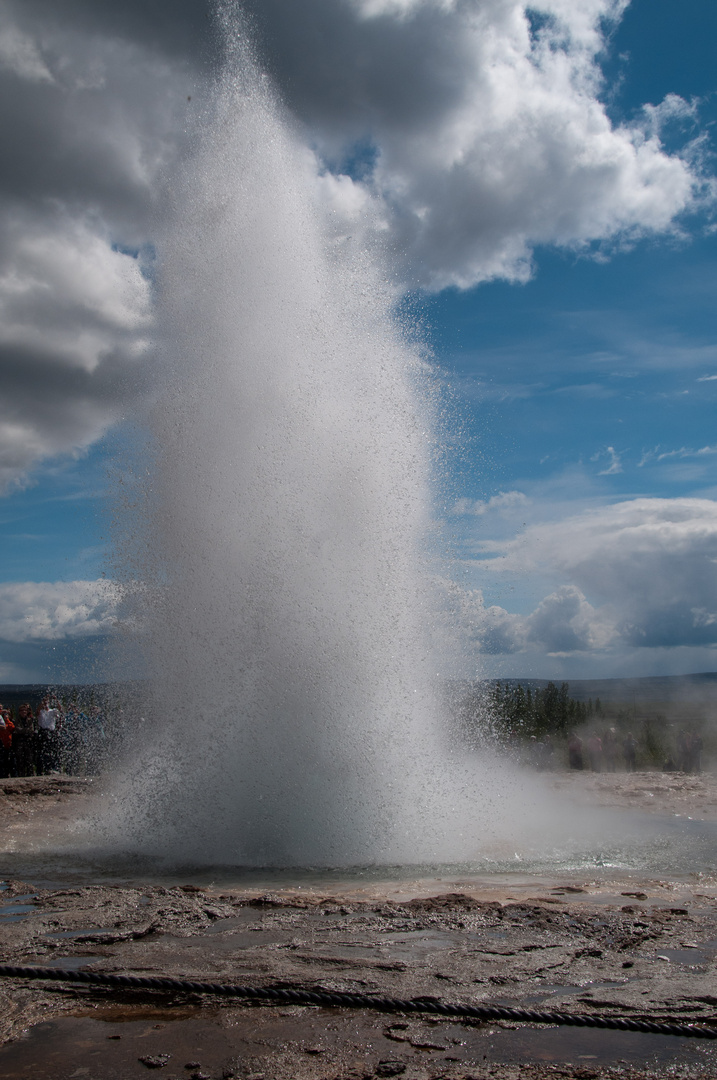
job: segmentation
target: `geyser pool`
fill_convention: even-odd
[[[175,190],[175,210],[161,249],[159,389],[147,420],[154,447],[144,492],[145,524],[127,575],[141,584],[140,634],[153,688],[145,741],[134,745],[102,825],[106,839],[130,850],[186,861],[255,866],[323,866],[450,862],[474,857],[536,822],[542,795],[497,760],[460,762],[445,745],[443,707],[429,633],[436,616],[428,538],[432,526],[431,445],[433,422],[425,360],[409,343],[393,315],[394,291],[382,257],[333,226],[314,159],[293,130],[245,41],[227,25],[229,46],[210,121]]]

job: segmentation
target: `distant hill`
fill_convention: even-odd
[[[701,703],[717,702],[717,671],[677,676],[651,676],[635,678],[598,679],[582,680],[552,680],[559,685],[563,681],[568,682],[570,698],[580,701],[599,698],[604,703],[613,702],[630,703],[634,701],[640,702]],[[487,680],[490,684],[500,683],[534,688],[545,687],[549,680],[524,679],[509,679]]]
[[[6,684],[0,686],[0,704],[15,709],[18,705],[28,702],[35,710],[39,705],[48,692],[48,684]]]
[[[0,684],[0,704],[12,708],[26,702],[36,709],[45,696],[56,696],[62,700],[70,701],[74,698],[83,699],[90,695],[101,700],[112,692],[111,684],[66,684],[60,685],[44,683],[40,684]]]
[[[700,704],[717,703],[717,671],[677,676],[652,676],[633,678],[574,680],[552,679],[558,686],[563,681],[568,682],[570,698],[583,702],[599,698],[604,703],[683,703]],[[13,708],[27,700],[35,709],[47,692],[56,693],[65,700],[71,700],[75,695],[81,698],[89,691],[101,697],[113,695],[113,687],[109,684],[67,685],[50,687],[46,684],[0,684],[0,703]],[[514,686],[519,685],[533,689],[544,688],[551,680],[510,678],[484,680],[483,685],[507,684]],[[123,696],[131,694],[138,702],[144,698],[146,689],[141,682],[122,684]]]

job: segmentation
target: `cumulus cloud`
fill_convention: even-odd
[[[381,228],[410,281],[434,290],[453,284],[464,288],[495,277],[524,281],[531,274],[531,252],[536,243],[575,246],[669,229],[696,197],[699,181],[686,157],[666,154],[660,142],[660,127],[669,120],[690,118],[694,109],[674,94],[630,125],[612,125],[599,96],[603,88],[597,57],[605,46],[604,27],[619,18],[626,4],[612,0],[543,0],[528,7],[517,0],[454,0],[357,0],[353,2],[260,0],[252,3],[265,52],[286,100],[312,133],[323,158],[333,172],[341,171],[342,161],[355,161],[357,145],[371,150],[372,167],[354,182],[371,191]]]
[[[530,501],[524,493],[517,490],[512,490],[507,492],[500,492],[486,500],[473,500],[465,498],[457,500],[453,508],[453,513],[457,515],[470,515],[481,516],[493,512],[508,512],[528,505]]]
[[[586,511],[572,517],[528,526],[519,537],[503,542],[483,542],[477,546],[491,556],[491,572],[538,572],[562,583],[527,616],[511,616],[507,611],[496,618],[500,625],[509,628],[505,651],[534,646],[549,652],[569,652],[618,646],[645,647],[702,646],[717,643],[717,501],[686,497],[682,499],[637,499]],[[474,602],[471,611],[476,623],[476,639],[480,641],[486,616]]]
[[[477,652],[487,655],[509,654],[518,652],[526,645],[522,617],[508,612],[498,605],[486,605],[482,591],[478,589],[469,589],[449,579],[441,578],[436,583],[438,596],[442,602],[439,608],[445,617],[433,627],[434,643],[443,656],[448,670],[451,663],[454,668],[460,668],[460,661],[456,666],[456,655],[463,653],[471,654]]]
[[[376,237],[404,285],[467,287],[497,277],[523,281],[531,273],[531,249],[543,243],[577,247],[674,229],[678,216],[693,205],[701,183],[695,158],[666,153],[659,139],[663,124],[691,118],[693,107],[674,97],[645,111],[633,124],[614,125],[601,102],[602,83],[598,60],[607,28],[623,12],[623,0],[542,0],[529,6],[513,0],[246,0],[259,51],[312,157],[317,195],[337,229]],[[153,332],[153,247],[161,242],[161,220],[177,165],[193,147],[194,116],[206,106],[218,42],[208,0],[125,0],[120,4],[90,0],[41,0],[0,0],[0,140],[9,148],[0,181],[0,377],[6,390],[0,403],[0,483],[9,484],[41,458],[89,445],[143,393],[142,358]]]
[[[450,621],[470,648],[488,656],[533,652],[563,655],[578,652],[593,652],[613,645],[619,636],[609,614],[592,606],[577,587],[570,585],[561,586],[542,600],[530,614],[524,615],[509,612],[499,605],[486,605],[481,589],[464,589],[453,583],[446,587]]]
[[[119,596],[115,585],[102,579],[95,581],[80,581],[49,583],[36,582],[6,583],[0,585],[0,640],[13,643],[46,642],[89,637],[108,633],[116,625]]]
[[[139,42],[99,33],[97,27],[31,3],[20,5],[0,2],[0,141],[13,152],[6,157],[0,182],[0,415],[0,490],[5,489],[41,459],[82,449],[102,435],[144,389],[142,365],[152,327],[152,224],[161,195],[160,176],[179,152],[189,66]]]
[[[598,613],[577,587],[565,584],[544,599],[524,621],[523,626],[525,641],[550,653],[565,653],[591,650],[604,647],[612,643],[616,635],[614,629],[605,613]]]

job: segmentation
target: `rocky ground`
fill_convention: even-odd
[[[717,881],[695,875],[694,880],[533,880],[431,883],[410,888],[321,893],[295,889],[269,894],[184,884],[87,885],[40,889],[31,881],[6,881],[0,896],[0,934],[2,962],[181,977],[264,986],[315,988],[401,997],[431,996],[454,1002],[510,1004],[530,1008],[717,1022]],[[408,1080],[470,1080],[554,1077],[582,1078],[713,1077],[717,1074],[717,1042],[533,1025],[463,1023],[422,1016],[304,1007],[264,1006],[179,994],[91,989],[70,984],[1,979],[0,994],[0,1076],[38,1080],[129,1080],[145,1076],[255,1080],[357,1080],[396,1075]],[[27,835],[39,835],[49,814],[54,821],[84,797],[80,780],[0,781],[6,851]],[[639,774],[581,779],[597,801],[629,799],[647,783],[665,810],[685,805],[708,814],[714,779]],[[555,783],[575,783],[574,778],[556,776]]]
[[[550,784],[557,790],[573,795],[580,795],[581,799],[603,806],[635,809],[661,814],[668,813],[690,817],[696,820],[717,820],[717,776],[706,773],[695,775],[655,772],[621,773],[559,772],[550,775]]]

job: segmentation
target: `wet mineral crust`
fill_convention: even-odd
[[[33,881],[7,880],[0,894],[0,936],[2,962],[268,986],[320,989],[404,998],[429,997],[458,1002],[717,1023],[717,881],[703,873],[688,881],[626,877],[592,879],[574,874],[560,880],[525,879],[512,882],[417,882],[388,890],[363,886],[336,895],[295,888],[269,893],[175,882],[38,887]],[[367,1080],[396,1075],[408,1080],[474,1080],[545,1077],[714,1077],[717,1073],[717,1044],[668,1037],[530,1025],[446,1021],[442,1018],[302,1006],[274,1006],[187,994],[90,988],[74,984],[1,979],[0,990],[0,1076],[38,1080],[129,1080],[145,1076],[215,1080]],[[45,798],[71,802],[73,792],[56,789]],[[34,801],[39,797],[18,792],[15,799]]]

